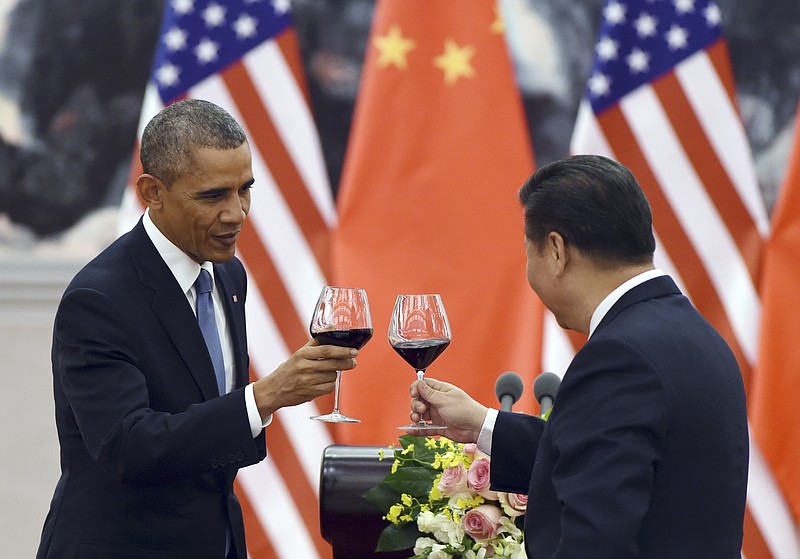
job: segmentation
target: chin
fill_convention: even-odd
[[[207,256],[207,260],[214,263],[222,263],[230,261],[235,255],[235,250],[231,250],[229,251],[217,251]]]

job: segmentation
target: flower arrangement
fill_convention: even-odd
[[[395,551],[413,548],[414,556],[409,559],[476,559],[493,558],[526,559],[521,525],[527,504],[527,496],[489,490],[490,459],[473,444],[456,443],[446,438],[418,437],[405,435],[400,437],[401,447],[394,449],[394,461],[391,471],[381,483],[367,492],[364,497],[386,513],[383,518],[391,523],[382,531],[376,551]]]

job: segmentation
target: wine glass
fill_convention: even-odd
[[[333,286],[324,286],[321,292],[313,314],[310,326],[310,334],[322,345],[334,345],[361,349],[371,338],[374,333],[367,295],[365,289]],[[359,423],[360,420],[348,417],[339,412],[339,396],[341,371],[337,369],[336,374],[333,411],[327,415],[311,416],[313,420],[337,423]]]
[[[426,370],[430,365],[450,344],[451,334],[449,323],[440,294],[400,294],[397,298],[393,309],[389,327],[388,340],[393,349],[410,365],[416,370],[418,380],[423,379]],[[433,425],[421,419],[418,423],[399,427],[397,429],[420,432],[439,430],[446,427],[441,425]]]

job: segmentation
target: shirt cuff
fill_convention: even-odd
[[[262,422],[260,414],[258,410],[254,395],[254,391],[253,382],[245,386],[244,395],[245,393],[245,401],[252,437],[255,438],[261,433],[262,429],[270,424],[272,420],[272,413]]]
[[[495,409],[489,408],[486,415],[479,434],[477,442],[478,449],[490,456],[491,451],[493,431],[496,421],[499,412]]]

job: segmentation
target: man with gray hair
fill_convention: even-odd
[[[271,374],[250,384],[245,317],[246,273],[234,252],[249,209],[253,177],[250,147],[241,126],[222,108],[202,100],[185,100],[166,107],[147,124],[141,139],[142,172],[135,185],[147,208],[139,223],[84,267],[66,288],[55,318],[52,354],[56,422],[61,449],[61,474],[44,527],[37,558],[170,558],[247,559],[242,512],[232,486],[238,469],[256,463],[266,456],[264,428],[278,408],[299,404],[332,391],[337,370],[353,369],[357,350],[308,342]]]

